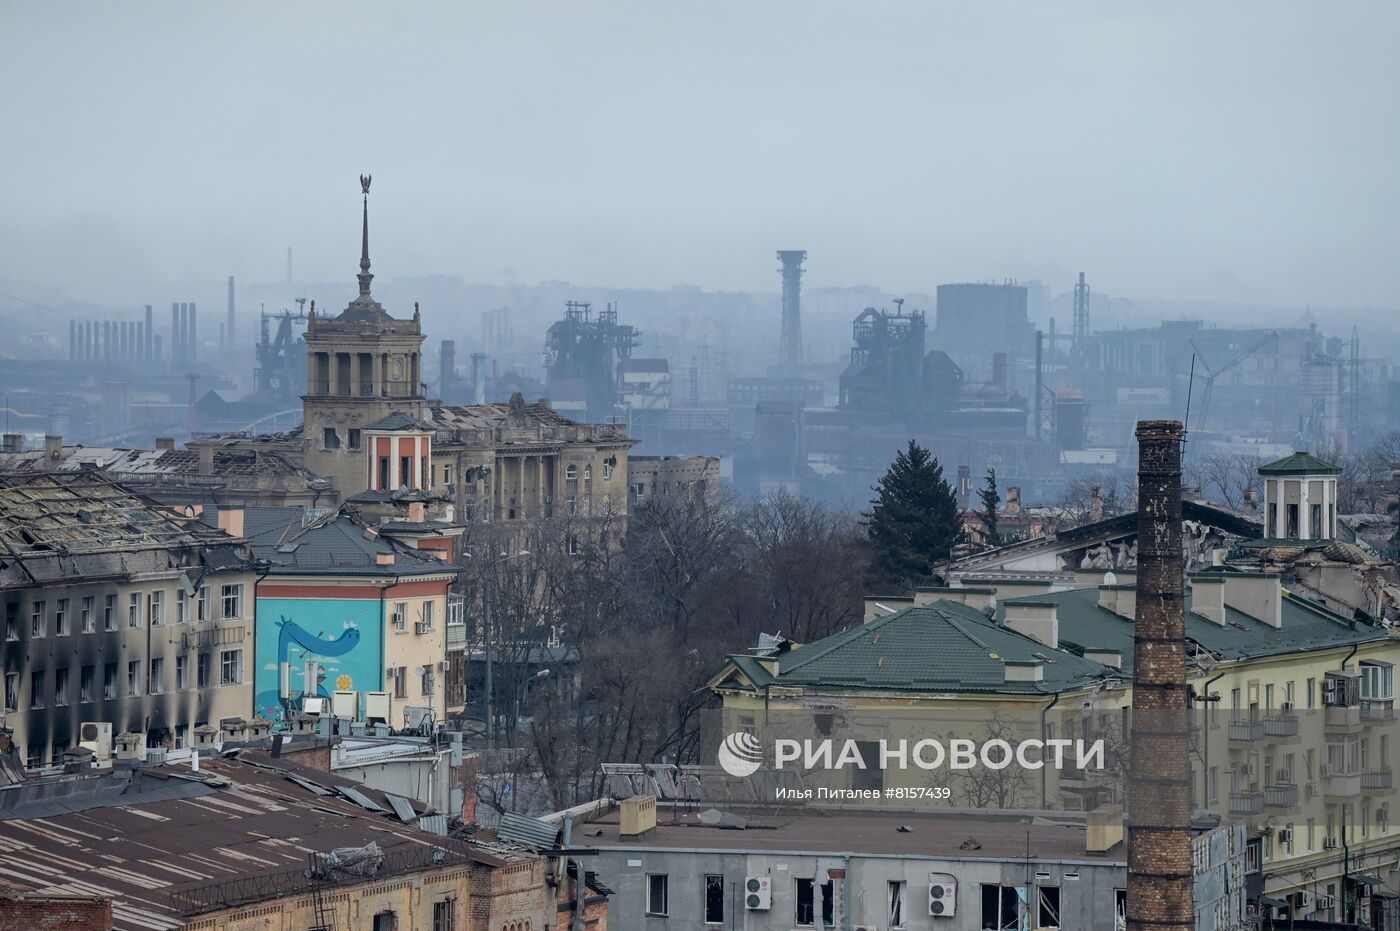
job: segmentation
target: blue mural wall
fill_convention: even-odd
[[[377,599],[312,599],[258,598],[256,608],[256,643],[255,714],[269,719],[279,728],[299,709],[301,698],[308,693],[328,698],[339,688],[363,692],[383,689],[383,624],[380,617],[382,602]],[[306,682],[308,660],[315,660],[318,666],[315,684]]]

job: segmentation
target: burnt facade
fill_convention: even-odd
[[[166,513],[98,472],[4,477],[0,482],[0,673],[3,677],[5,723],[28,766],[45,766],[85,738],[83,724],[110,725],[111,740],[125,732],[145,734],[148,746],[180,747],[192,744],[195,727],[250,714],[255,576],[245,551],[227,534]]]

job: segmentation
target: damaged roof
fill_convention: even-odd
[[[456,571],[450,564],[394,542],[346,514],[338,511],[321,512],[295,507],[250,507],[244,511],[244,537],[256,556],[271,563],[270,575],[349,575],[396,576],[452,573]],[[379,556],[393,555],[393,563],[380,564]],[[212,519],[211,511],[205,510],[206,519]]]
[[[129,778],[143,787],[84,810],[0,821],[0,869],[9,884],[26,891],[113,898],[114,926],[121,931],[174,931],[193,916],[309,892],[309,868],[328,885],[367,883],[456,863],[502,866],[510,856],[424,831],[402,821],[383,793],[346,779],[245,750],[236,758],[201,759],[198,774],[182,763],[145,769]],[[324,856],[338,848],[363,848],[373,841],[381,855],[362,868],[329,866]],[[173,797],[163,790],[144,791],[147,786],[186,786]],[[381,811],[354,800],[356,793]]]

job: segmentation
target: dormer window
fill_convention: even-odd
[[[578,475],[578,469],[576,465],[571,464],[566,467],[565,474],[566,480],[571,481],[577,481]]]

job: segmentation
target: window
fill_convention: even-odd
[[[821,885],[822,911],[822,924],[827,927],[833,927],[835,923],[834,918],[834,881],[829,879]]]
[[[568,534],[566,540],[566,551],[569,556],[576,556],[579,552],[579,546],[577,534]]]
[[[795,883],[795,924],[799,926],[814,926],[814,898],[815,880],[810,878],[796,878]]]
[[[108,594],[104,596],[103,619],[103,624],[104,630],[111,631],[117,629],[117,617],[116,613],[117,605],[117,596],[114,594]]]
[[[135,628],[140,627],[142,603],[142,593],[138,592],[131,592],[129,595],[128,608],[128,628]]]
[[[340,442],[337,430],[334,428],[323,428],[323,448],[329,450],[340,449]]]
[[[722,874],[707,874],[704,878],[704,923],[709,924],[723,924],[724,918],[724,879]]]
[[[1115,931],[1124,931],[1126,928],[1126,916],[1127,894],[1126,889],[1114,889],[1114,927]]]
[[[433,926],[432,931],[453,931],[455,914],[455,900],[450,899],[433,903]]]
[[[184,690],[188,688],[188,671],[187,656],[183,655],[176,656],[176,690]]]
[[[449,464],[443,466],[442,472],[443,478],[443,484],[446,486],[451,486],[453,482],[453,466]]]
[[[188,737],[188,725],[184,724],[178,724],[174,729],[174,749],[181,750],[189,748]]]
[[[400,457],[400,476],[399,487],[403,488],[407,488],[411,487],[413,473],[412,468],[413,458],[408,456]]]
[[[222,595],[222,618],[237,618],[242,616],[242,605],[243,583],[238,583],[222,585],[221,591]]]
[[[981,884],[981,928],[990,931],[1014,931],[1019,927],[1018,912],[1018,896],[1016,888],[992,884]]]
[[[164,659],[160,657],[155,657],[150,660],[149,671],[150,669],[150,676],[148,684],[148,694],[156,695],[164,692]]]
[[[1211,766],[1209,771],[1209,775],[1206,788],[1207,792],[1207,805],[1216,803],[1218,798],[1217,789],[1219,774],[1219,768],[1215,766]]]
[[[19,627],[19,612],[20,606],[17,602],[6,603],[5,610],[5,639],[8,641],[18,641],[20,638]]]
[[[904,881],[890,881],[887,885],[887,893],[889,924],[890,928],[902,928],[906,925],[905,896],[907,886]]]
[[[176,589],[175,605],[176,607],[175,624],[182,624],[188,622],[188,592],[182,587]]]
[[[155,590],[150,593],[149,600],[149,612],[150,624],[153,626],[161,626],[164,622],[164,590]]]
[[[104,665],[104,691],[103,689],[104,700],[115,700],[118,696],[118,675],[116,663],[108,663]]]
[[[435,681],[434,669],[430,664],[424,667],[424,674],[421,678],[421,696],[431,699],[434,693]]]
[[[1316,679],[1310,676],[1306,681],[1306,705],[1307,709],[1314,709],[1317,695]]]
[[[221,654],[221,676],[220,685],[236,685],[242,682],[242,650],[223,650]]]
[[[351,449],[357,450],[361,448],[361,429],[352,428],[347,431],[348,447]]]
[[[565,476],[567,481],[577,481],[578,475],[578,469],[576,465],[571,464],[566,467]]]
[[[56,670],[55,678],[54,702],[56,706],[66,706],[68,703],[68,695],[69,673],[67,668]]]
[[[92,633],[95,629],[95,598],[92,596],[88,596],[81,599],[80,606],[80,624],[82,633]]]
[[[55,616],[55,626],[56,636],[67,636],[69,633],[68,622],[68,613],[69,599],[59,599],[56,601]]]
[[[591,465],[585,465],[584,470],[584,481],[591,481],[592,474]]]
[[[447,623],[449,627],[465,625],[465,605],[463,600],[458,596],[451,596],[448,602],[448,606]]]
[[[1245,849],[1244,870],[1246,874],[1258,873],[1261,869],[1262,859],[1262,838],[1255,838],[1247,841]]]
[[[1297,504],[1288,504],[1286,507],[1286,526],[1285,537],[1289,539],[1297,539],[1299,535],[1299,529],[1298,525],[1299,517],[1299,508]]]
[[[46,636],[47,626],[46,602],[42,601],[36,601],[32,603],[31,616],[31,639],[38,639]]]
[[[1037,922],[1036,927],[1040,929],[1057,929],[1061,927],[1060,916],[1060,886],[1036,886]]]
[[[1369,661],[1365,661],[1360,664],[1361,680],[1361,695],[1362,699],[1381,700],[1388,700],[1394,697],[1393,685],[1394,681],[1394,667],[1388,664]]]
[[[141,682],[141,678],[140,661],[134,660],[128,662],[127,687],[127,692],[128,696],[136,696],[141,694],[140,688]]]
[[[197,655],[196,682],[196,688],[201,689],[209,687],[210,681],[210,654],[202,652]]]
[[[669,912],[669,878],[667,874],[649,874],[647,877],[646,914],[650,916],[667,916]]]
[[[406,631],[407,603],[395,603],[393,607],[391,617],[393,629],[398,632]]]
[[[81,667],[80,674],[79,703],[91,703],[93,700],[94,666],[87,665]]]
[[[389,677],[395,699],[396,698],[402,699],[407,697],[406,684],[406,671],[405,667],[395,667],[390,670]]]
[[[15,672],[5,674],[4,710],[8,712],[18,711],[19,702],[20,674]]]
[[[390,471],[389,458],[383,455],[379,460],[378,474],[379,474],[378,488],[382,490],[390,490]]]
[[[196,620],[200,622],[206,621],[210,619],[209,608],[209,585],[199,587],[196,609]]]
[[[434,618],[434,603],[431,601],[422,602],[421,626],[424,632],[432,629]]]
[[[396,925],[396,917],[394,911],[386,911],[378,913],[373,916],[372,931],[395,931]]]
[[[611,479],[614,469],[614,460],[610,459],[603,462],[603,479],[606,480]]]
[[[45,673],[42,671],[36,671],[31,673],[31,688],[30,707],[36,709],[45,707],[44,697],[45,687]]]

